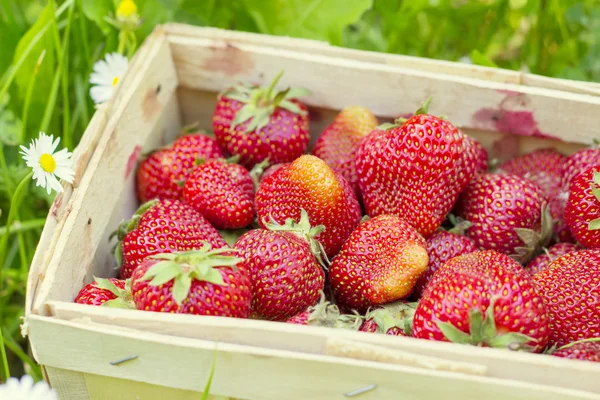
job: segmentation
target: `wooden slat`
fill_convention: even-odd
[[[74,191],[59,241],[55,245],[33,307],[39,313],[45,313],[44,304],[51,299],[72,299],[79,289],[90,277],[92,261],[97,270],[106,272],[110,257],[106,234],[111,217],[112,211],[124,212],[119,201],[123,190],[127,188],[127,196],[132,197],[132,177],[138,156],[149,136],[172,135],[179,129],[179,113],[176,106],[167,107],[174,99],[177,79],[169,48],[163,34],[159,30],[153,36],[145,59],[136,58],[129,69],[136,74],[128,74],[123,82],[123,89],[119,92],[97,147],[80,182],[80,187],[86,189]]]
[[[489,376],[569,388],[577,388],[600,393],[600,382],[593,378],[600,375],[600,365],[567,360],[549,356],[518,353],[409,338],[387,336],[318,327],[297,326],[292,324],[224,318],[150,313],[139,311],[105,309],[101,307],[88,307],[78,304],[54,302],[51,305],[53,315],[61,319],[68,320],[87,318],[94,322],[120,326],[168,335],[294,351],[316,354],[327,354],[328,340],[350,340],[451,361],[473,364],[471,369],[476,370],[480,366],[485,367]],[[453,369],[447,365],[444,369]]]
[[[216,350],[217,354],[216,369],[211,394],[257,400],[307,400],[326,400],[343,398],[344,394],[369,385],[377,385],[373,391],[361,395],[361,399],[397,399],[400,392],[403,399],[437,400],[443,398],[480,399],[485,394],[485,400],[521,399],[526,400],[567,400],[600,399],[600,395],[573,390],[491,378],[350,359],[236,345],[168,336],[87,322],[62,321],[47,317],[32,315],[30,319],[32,340],[38,344],[39,360],[46,365],[100,375],[149,383],[187,390],[200,391],[206,381]],[[115,366],[109,363],[130,355],[138,355],[137,359]],[[65,357],[64,351],[65,343],[69,343],[69,350],[77,356]]]
[[[169,36],[181,86],[189,88],[216,92],[240,80],[265,84],[282,70],[286,71],[279,86],[305,87],[313,92],[304,99],[308,105],[336,110],[355,103],[366,106],[379,116],[393,117],[414,111],[426,97],[432,96],[434,100],[430,108],[432,113],[445,115],[459,127],[483,130],[504,130],[508,133],[548,135],[568,142],[591,143],[597,125],[594,117],[600,104],[600,97],[547,89],[494,82],[398,67],[287,50],[229,41]]]
[[[90,398],[84,374],[80,372],[47,366],[44,366],[44,370],[46,371],[48,383],[57,392],[59,399],[78,400],[90,400]],[[69,356],[66,353],[65,356]]]

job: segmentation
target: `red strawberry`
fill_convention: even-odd
[[[249,172],[243,166],[218,160],[199,164],[192,172],[184,185],[183,196],[184,201],[200,213],[214,226],[219,229],[237,229],[245,227],[251,224],[255,216],[254,199],[254,184]]]
[[[142,161],[137,171],[136,184],[138,199],[142,202],[146,202],[152,199],[174,199],[178,201],[181,197],[182,189],[180,182],[185,181],[198,159],[215,159],[225,157],[215,140],[201,133],[180,136],[170,147],[156,151]]]
[[[459,194],[470,180],[475,170],[474,151],[470,150],[472,145],[458,129],[449,122],[431,115],[421,114],[410,118],[401,125],[383,126],[375,130],[361,142],[356,154],[356,170],[367,213],[371,217],[383,214],[390,214],[405,218],[425,237],[431,234],[440,226],[457,199]]]
[[[365,320],[361,326],[359,331],[377,333],[384,333],[388,335],[399,336],[410,336],[412,329],[412,321],[417,303],[410,303],[399,302],[389,304],[366,313]]]
[[[467,143],[468,148],[473,154],[475,173],[480,174],[487,172],[489,165],[488,159],[488,155],[487,151],[480,142],[470,137],[465,135],[465,139]]]
[[[570,185],[568,198],[564,213],[564,219],[570,231],[578,242],[587,247],[592,248],[600,248],[600,164],[584,170],[573,178]]]
[[[552,355],[563,358],[595,362],[600,362],[600,343],[596,337],[592,342],[584,341],[576,342],[565,346],[553,352]]]
[[[505,162],[498,167],[498,171],[506,174],[519,176],[530,180],[538,185],[543,191],[548,199],[555,197],[560,193],[561,186],[562,168],[567,158],[553,148],[537,149],[530,153],[517,157]]]
[[[530,275],[510,257],[494,251],[487,250],[470,253],[453,258],[440,267],[422,296],[414,316],[413,336],[418,338],[494,347],[513,348],[524,346],[535,351],[541,351],[546,345],[549,335],[548,318],[542,298],[536,294]]]
[[[584,170],[596,165],[600,165],[600,148],[588,148],[579,151],[569,156],[564,163],[562,170],[562,175],[561,186],[567,192],[573,178]]]
[[[551,343],[560,346],[583,339],[592,338],[600,336],[600,250],[583,250],[569,253],[553,261],[547,269],[537,273],[532,277],[537,291],[547,306],[550,323]]]
[[[559,194],[549,199],[549,209],[552,219],[554,222],[554,231],[557,242],[565,242],[574,243],[575,240],[568,226],[564,220],[564,212],[568,197],[568,192],[562,191]]]
[[[450,232],[439,229],[432,234],[426,241],[426,246],[429,262],[426,270],[419,279],[415,288],[415,297],[420,297],[434,274],[446,261],[459,255],[470,253],[478,250],[477,246],[473,240],[465,236],[452,232]]]
[[[323,294],[320,301],[315,305],[310,307],[285,321],[287,323],[300,325],[323,326],[344,329],[357,330],[361,327],[364,318],[362,316],[355,314],[341,314],[339,309],[336,305],[326,301]]]
[[[363,311],[372,306],[391,302],[408,296],[416,284],[418,278],[424,273],[428,261],[425,240],[409,223],[402,219],[391,215],[381,215],[360,224],[344,244],[338,255],[334,258],[329,270],[329,278],[334,295],[338,304],[345,308]]]
[[[162,312],[246,318],[250,315],[251,301],[251,285],[247,270],[235,267],[242,259],[231,256],[231,249],[225,248],[211,250],[210,245],[206,243],[202,248],[185,252],[165,253],[152,256],[144,260],[140,266],[133,273],[131,286],[136,308],[140,310]]]
[[[542,189],[534,183],[518,176],[497,174],[483,174],[475,177],[467,186],[461,195],[456,208],[457,215],[470,223],[467,234],[480,248],[496,250],[512,256],[520,262],[525,262],[532,258],[540,249],[550,241],[552,230],[552,221],[547,212],[546,207],[542,208],[546,201]]]
[[[79,292],[74,301],[75,303],[99,306],[106,306],[122,308],[135,308],[131,297],[130,282],[114,278],[109,279],[95,278],[94,282],[89,283]]]
[[[325,230],[315,237],[322,245],[329,259],[336,255],[343,243],[358,224],[361,217],[361,212],[359,204],[352,189],[346,180],[335,173],[323,160],[311,155],[305,155],[300,157],[286,167],[282,167],[262,182],[256,194],[255,201],[258,220],[261,227],[265,227],[264,222],[272,219],[281,225],[289,218],[298,221],[301,213],[301,208],[307,211],[311,226],[325,225]]]
[[[289,219],[284,225],[272,224],[267,224],[267,229],[258,229],[247,232],[236,243],[234,247],[238,250],[238,254],[245,260],[240,264],[250,271],[252,284],[253,298],[252,312],[260,318],[279,321],[288,319],[315,304],[319,299],[319,295],[324,289],[324,273],[315,255],[320,253],[320,247],[313,238],[322,231],[323,227],[318,226],[311,229],[307,213],[303,209],[299,223]]]
[[[146,257],[161,253],[191,250],[201,247],[206,240],[215,248],[225,247],[226,243],[215,228],[191,207],[176,200],[155,200],[144,204],[136,212],[131,220],[123,222],[116,233],[119,241],[114,253],[123,278],[129,278],[136,267],[138,267]]]
[[[576,251],[582,249],[575,244],[571,243],[557,243],[548,249],[543,253],[539,255],[532,260],[527,264],[527,269],[531,275],[535,274],[546,269],[553,261],[562,256],[571,252]]]
[[[281,168],[290,164],[291,163],[281,163],[279,164],[272,165],[268,167],[267,167],[261,175],[260,174],[259,183],[260,183],[268,177],[270,176],[276,171]]]
[[[363,107],[353,106],[344,109],[339,113],[331,124],[327,126],[316,142],[313,150],[313,154],[322,159],[337,173],[342,176],[350,183],[358,197],[360,193],[354,162],[357,148],[363,138],[376,128],[378,124],[377,118],[367,109]]]
[[[309,143],[309,119],[306,107],[295,98],[307,94],[304,90],[292,89],[276,92],[274,88],[281,76],[280,73],[268,88],[262,87],[238,85],[228,89],[218,96],[217,102],[212,121],[212,126],[218,143],[230,153],[241,157],[240,163],[249,168],[268,158],[272,164],[290,162],[305,153]]]

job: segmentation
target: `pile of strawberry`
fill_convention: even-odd
[[[428,114],[426,105],[409,118],[379,125],[375,116],[363,107],[346,107],[322,133],[309,156],[309,115],[306,106],[297,99],[305,93],[298,90],[275,91],[276,79],[270,87],[236,85],[218,96],[212,124],[215,140],[201,132],[186,132],[171,145],[154,152],[141,162],[137,171],[137,194],[142,205],[132,218],[118,226],[115,252],[121,279],[99,279],[83,288],[75,300],[79,303],[134,308],[149,311],[259,319],[342,328],[474,345],[547,353],[569,358],[600,361],[600,279],[600,149],[586,149],[567,157],[552,149],[542,149],[510,160],[489,171],[487,150],[444,118]]]

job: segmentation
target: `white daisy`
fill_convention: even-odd
[[[128,66],[128,58],[116,52],[107,54],[104,60],[100,60],[94,64],[93,70],[94,70],[90,77],[90,83],[94,85],[90,90],[90,95],[95,103],[99,104],[103,103],[111,98],[115,88],[126,73]]]
[[[24,375],[20,380],[16,378],[9,378],[5,384],[0,385],[0,399],[13,400],[58,400],[58,397],[55,391],[49,387],[47,383],[42,381],[35,383],[32,377],[28,375]]]
[[[61,138],[54,140],[53,136],[49,136],[40,131],[40,137],[32,142],[28,148],[21,146],[21,153],[28,167],[32,168],[33,172],[33,177],[36,181],[37,186],[45,187],[49,195],[53,189],[58,192],[62,192],[63,188],[58,179],[62,179],[68,183],[72,183],[74,178],[75,173],[72,166],[73,163],[71,158],[72,154],[67,149],[63,149],[55,153],[57,147]]]

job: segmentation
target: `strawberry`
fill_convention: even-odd
[[[183,191],[183,200],[206,218],[216,229],[237,229],[246,227],[252,223],[255,214],[254,201],[254,184],[249,172],[242,165],[216,160],[202,163],[194,169],[185,183]]]
[[[155,200],[144,204],[140,207],[129,221],[124,221],[113,235],[117,235],[119,241],[115,249],[115,256],[123,278],[129,278],[134,270],[146,257],[161,253],[190,250],[200,247],[206,240],[215,248],[225,247],[226,243],[215,228],[191,207],[176,200]]]
[[[527,154],[517,157],[505,162],[498,166],[498,171],[505,174],[514,175],[528,179],[538,185],[543,191],[548,199],[555,197],[560,193],[562,173],[562,168],[565,163],[567,158],[562,154],[552,148],[545,148],[536,150]]]
[[[412,321],[417,303],[396,302],[388,304],[384,306],[370,311],[366,314],[365,319],[359,330],[364,332],[381,333],[394,336],[410,336],[412,329]]]
[[[266,168],[262,174],[260,176],[259,180],[259,184],[268,177],[270,176],[276,171],[281,168],[290,164],[291,163],[281,163],[277,164],[271,165],[270,166]]]
[[[459,255],[473,252],[479,249],[473,240],[465,236],[449,231],[439,229],[426,239],[426,247],[429,260],[426,271],[420,277],[415,288],[415,298],[420,297],[436,271],[448,260]]]
[[[423,109],[400,125],[383,125],[369,134],[361,143],[356,154],[356,169],[367,214],[372,217],[384,214],[391,214],[404,218],[418,230],[426,238],[440,226],[458,198],[459,194],[470,180],[475,170],[475,152],[471,149],[472,143],[450,122],[428,114]]]
[[[238,85],[224,91],[218,97],[212,121],[212,126],[218,143],[231,154],[240,156],[240,163],[249,168],[268,158],[272,164],[290,162],[305,153],[309,143],[309,119],[306,106],[299,102],[297,98],[308,93],[304,90],[294,89],[277,92],[274,89],[281,76],[281,72],[268,88],[264,87]]]
[[[311,226],[324,225],[325,229],[314,238],[320,242],[329,258],[335,256],[344,242],[360,221],[361,215],[360,206],[352,189],[346,180],[334,172],[323,160],[311,155],[303,155],[287,166],[281,168],[263,181],[260,185],[255,197],[256,210],[260,226],[265,228],[265,221],[273,220],[281,225],[289,218],[298,221],[301,215],[301,208],[307,211]]]
[[[600,164],[584,170],[573,178],[570,185],[568,198],[564,213],[564,219],[570,231],[578,242],[584,246],[590,248],[600,248]]]
[[[322,159],[337,173],[345,178],[351,185],[358,197],[361,195],[355,168],[355,156],[357,148],[363,138],[376,128],[378,124],[377,118],[367,109],[363,107],[353,106],[344,109],[339,113],[331,124],[327,126],[317,140],[313,150],[313,154]]]
[[[600,250],[593,249],[571,252],[553,261],[548,268],[537,273],[532,277],[537,291],[547,306],[550,323],[550,343],[560,346],[583,339],[598,337],[600,333]]]
[[[329,278],[334,295],[338,304],[344,308],[355,309],[360,312],[372,306],[387,303],[407,297],[413,289],[418,279],[424,272],[427,266],[428,259],[425,240],[407,221],[392,215],[381,215],[361,223],[344,244],[338,255],[334,258],[329,270]]]
[[[549,208],[550,214],[554,223],[554,228],[555,240],[558,242],[565,242],[574,243],[575,240],[569,228],[564,219],[564,212],[568,198],[568,191],[561,190],[559,194],[549,200]]]
[[[510,257],[492,250],[486,250],[462,255],[449,260],[438,269],[419,302],[414,317],[413,336],[419,338],[493,347],[523,348],[539,352],[547,345],[549,333],[548,319],[544,302],[534,289],[533,283],[528,273]]]
[[[169,147],[154,152],[141,162],[136,172],[136,187],[138,199],[143,203],[153,199],[173,199],[177,200],[181,199],[182,188],[180,182],[185,181],[195,165],[196,160],[201,159],[207,160],[221,158],[225,156],[215,140],[202,133],[182,135]]]
[[[266,223],[267,229],[257,229],[249,231],[238,240],[234,247],[244,260],[241,264],[250,271],[253,295],[252,312],[259,318],[279,321],[287,319],[314,305],[319,299],[319,295],[324,289],[324,273],[315,254],[319,256],[320,248],[314,237],[323,230],[323,225],[311,228],[307,214],[303,209],[298,223],[289,218],[284,225]]]
[[[600,343],[596,337],[593,341],[587,341],[583,340],[566,345],[558,349],[551,353],[553,356],[570,359],[587,361],[596,362],[600,362]]]
[[[342,329],[357,330],[361,327],[364,319],[362,316],[355,314],[342,314],[337,306],[325,300],[325,296],[321,293],[321,298],[319,302],[285,321],[287,323],[299,325],[324,326]]]
[[[108,279],[98,278],[94,278],[94,282],[89,283],[80,290],[74,301],[75,303],[99,306],[105,306],[123,308],[135,308],[131,297],[130,282],[114,278]]]
[[[230,248],[214,249],[206,242],[200,249],[182,252],[156,254],[145,259],[133,273],[131,286],[136,308],[140,310],[162,312],[247,318],[250,313],[252,295],[250,279],[247,270],[235,267],[243,260],[233,256]]]
[[[492,174],[478,175],[469,183],[460,197],[456,207],[457,215],[471,224],[465,233],[481,248],[495,250],[513,256],[518,262],[525,262],[529,260],[549,242],[552,232],[552,221],[548,214],[545,204],[546,200],[542,190],[538,185],[526,179],[514,175]]]
[[[571,252],[576,251],[581,249],[580,247],[572,243],[558,243],[545,250],[544,248],[545,252],[539,255],[532,260],[527,264],[527,269],[531,275],[547,269],[550,264],[555,260],[560,257]]]
[[[465,135],[465,139],[467,143],[467,148],[473,153],[472,157],[474,160],[474,168],[476,174],[481,174],[486,173],[489,167],[488,156],[487,151],[480,142],[470,137]]]
[[[584,170],[596,165],[600,165],[600,148],[588,148],[579,151],[569,156],[566,160],[562,168],[562,172],[561,187],[567,192],[571,183],[574,177]]]

